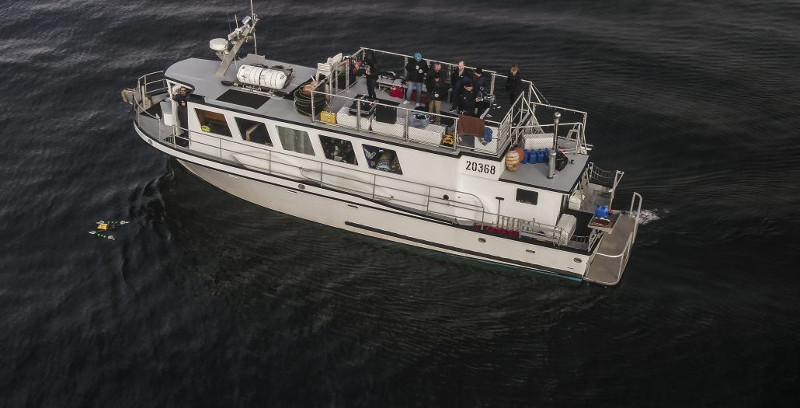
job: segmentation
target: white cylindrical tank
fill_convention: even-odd
[[[274,89],[283,89],[288,78],[285,71],[248,65],[242,65],[237,72],[237,80],[241,83]]]

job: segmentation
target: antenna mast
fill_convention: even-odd
[[[254,0],[250,0],[251,10],[251,17],[254,22],[253,33],[254,50],[254,54],[258,55],[257,48],[257,44],[255,28],[255,23],[257,20],[257,18],[254,12],[253,1]]]

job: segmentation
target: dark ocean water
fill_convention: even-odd
[[[800,376],[800,149],[797,144],[800,125],[800,4],[796,1],[508,1],[499,6],[484,2],[254,2],[261,17],[258,51],[274,59],[312,65],[338,52],[369,46],[501,69],[515,61],[553,104],[589,111],[588,139],[595,145],[593,159],[601,168],[626,170],[617,205],[625,206],[631,191],[643,193],[647,217],[621,285],[608,288],[488,266],[365,238],[265,210],[222,192],[196,178],[138,138],[118,91],[139,77],[187,57],[213,58],[207,40],[226,35],[232,15],[247,13],[245,1],[39,1],[8,0],[0,15],[0,407],[311,407],[714,406],[778,407],[797,405]],[[131,219],[115,241],[99,240],[87,234],[98,219]]]

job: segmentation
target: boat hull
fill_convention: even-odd
[[[245,167],[239,167],[201,157],[173,147],[147,135],[138,126],[134,125],[138,134],[151,145],[175,158],[191,172],[212,185],[235,196],[266,208],[329,226],[376,238],[487,262],[578,280],[583,279],[591,255],[556,247],[549,244],[540,244],[498,236],[466,226],[462,226],[393,207],[390,203],[383,203],[296,180],[281,177]]]

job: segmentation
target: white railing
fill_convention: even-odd
[[[617,275],[620,279],[623,271],[626,266],[629,259],[633,244],[635,242],[638,230],[638,226],[641,218],[641,210],[643,199],[639,193],[633,192],[631,200],[630,208],[627,215],[624,214],[619,216],[627,216],[633,219],[634,225],[633,229],[629,235],[623,248],[619,253],[609,254],[598,251],[592,254],[588,262],[590,264],[594,261],[595,257],[602,257],[610,259],[619,259]],[[596,239],[602,238],[605,233],[598,233]],[[608,282],[611,284],[619,283],[618,282]],[[637,210],[634,212],[634,207]]]
[[[406,181],[395,177],[355,169],[283,152],[262,149],[257,153],[252,153],[254,146],[206,132],[188,131],[188,135],[198,134],[216,143],[211,143],[182,135],[173,135],[175,129],[186,129],[163,125],[161,119],[146,112],[137,112],[135,120],[143,130],[156,133],[159,140],[179,150],[204,151],[206,155],[255,170],[279,175],[364,198],[403,210],[412,210],[461,225],[474,227],[500,236],[513,237],[525,237],[550,243],[555,246],[567,246],[583,249],[580,238],[571,239],[563,228],[526,219],[511,217],[486,211],[480,198],[471,193]],[[299,161],[306,164],[292,164]]]
[[[321,121],[322,112],[312,112],[312,121],[394,138],[410,143],[469,151],[494,156],[501,154],[507,149],[511,139],[511,110],[500,123],[487,122],[486,126],[492,133],[492,141],[487,143],[482,136],[460,135],[458,131],[460,118],[451,116],[419,111],[412,108],[378,101],[368,101],[341,94],[323,91],[324,87],[318,86],[316,90],[311,91],[312,99],[323,95],[327,102],[326,115],[336,114],[336,123]],[[381,122],[377,118],[375,111],[382,108],[396,112],[394,123]],[[420,127],[415,127],[415,114],[428,119],[421,119]],[[354,114],[350,114],[351,105],[355,105]],[[443,125],[452,121],[453,125],[449,126]]]

